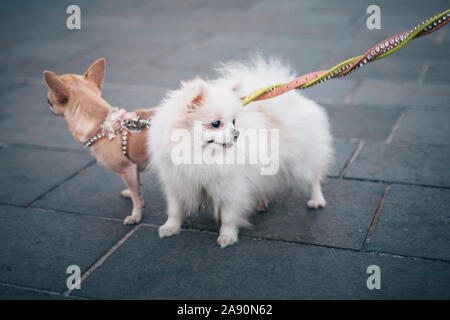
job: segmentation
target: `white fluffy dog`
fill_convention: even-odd
[[[199,78],[183,83],[180,89],[170,92],[155,115],[149,133],[149,145],[153,166],[162,182],[167,202],[167,221],[159,229],[160,238],[179,234],[185,216],[198,212],[199,206],[206,203],[221,222],[218,243],[222,248],[237,242],[239,228],[249,226],[248,218],[250,214],[267,205],[270,198],[287,183],[310,193],[311,197],[306,206],[316,209],[325,206],[326,202],[321,189],[321,180],[325,177],[333,156],[332,143],[327,115],[321,106],[293,91],[272,99],[255,101],[243,108],[241,98],[259,88],[278,83],[285,83],[295,78],[289,70],[276,60],[267,62],[258,57],[248,65],[236,63],[224,64],[219,69],[220,77],[213,81],[206,81]]]

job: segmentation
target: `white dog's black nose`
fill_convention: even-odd
[[[240,132],[236,129],[233,129],[232,133],[234,136],[234,140],[236,141],[239,136]]]

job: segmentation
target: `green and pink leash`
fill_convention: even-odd
[[[327,71],[318,71],[303,75],[285,84],[278,84],[265,87],[257,90],[241,99],[244,106],[253,101],[273,98],[293,89],[302,89],[309,88],[317,84],[321,84],[330,79],[342,77],[347,75],[368,63],[381,59],[393,53],[402,47],[411,40],[417,38],[427,35],[439,29],[448,23],[450,19],[450,9],[419,24],[415,28],[393,36],[377,44],[365,53],[342,62]]]

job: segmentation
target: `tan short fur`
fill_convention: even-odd
[[[50,71],[43,71],[43,77],[49,89],[48,94],[49,108],[56,114],[64,117],[69,130],[77,141],[84,143],[100,131],[100,127],[108,113],[113,108],[100,96],[105,73],[106,63],[103,58],[94,62],[83,75],[71,74],[64,74],[59,76]],[[124,219],[124,224],[131,224],[140,223],[142,216],[142,209],[144,205],[140,190],[139,174],[148,166],[150,159],[147,149],[147,136],[145,128],[140,134],[131,133],[128,137],[128,157],[123,154],[120,140],[118,136],[111,140],[106,137],[98,141],[91,146],[91,151],[93,155],[101,165],[117,173],[123,180],[129,189],[121,191],[123,196],[131,198],[133,205],[132,213]],[[134,111],[143,119],[149,119],[157,109],[151,108],[149,109],[139,109]]]

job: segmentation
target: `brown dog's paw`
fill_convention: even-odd
[[[125,189],[121,191],[121,196],[125,198],[131,198],[131,194],[129,190],[130,189]]]
[[[137,224],[139,223],[141,219],[134,216],[130,216],[132,215],[128,216],[124,219],[123,223],[124,225]]]

